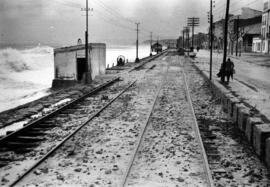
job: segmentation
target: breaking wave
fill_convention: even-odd
[[[6,74],[12,72],[22,72],[28,70],[35,70],[41,67],[45,67],[47,64],[47,66],[52,64],[48,64],[48,60],[47,59],[45,63],[42,59],[42,56],[47,56],[53,53],[53,49],[49,47],[41,47],[39,46],[34,48],[30,49],[19,50],[11,48],[1,49],[0,52],[0,74]]]

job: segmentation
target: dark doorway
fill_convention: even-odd
[[[83,76],[83,74],[85,71],[85,64],[86,62],[85,58],[77,58],[77,77],[78,81],[82,80]]]

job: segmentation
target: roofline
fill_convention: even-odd
[[[57,48],[54,49],[54,53],[58,53],[67,52],[77,51],[80,50],[85,49],[85,44],[83,44],[79,45],[69,46]],[[94,47],[99,47],[106,48],[106,44],[104,43],[88,43],[88,46],[90,49]]]

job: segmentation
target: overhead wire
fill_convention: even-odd
[[[246,6],[248,6],[257,2],[258,2],[258,0],[254,0],[256,1],[253,1],[249,3],[242,5],[242,6],[241,8],[237,8],[229,11],[230,14],[240,10],[243,8],[242,7]],[[226,6],[224,6],[224,12],[220,12],[219,14],[215,14],[219,16],[218,20],[223,18],[223,15],[225,18],[225,12]],[[234,7],[231,7],[233,4],[230,4],[230,8],[231,9]]]
[[[253,4],[257,2],[258,2],[258,0],[254,0],[256,1],[253,1],[247,4],[244,5],[247,6],[248,6]],[[239,9],[235,9],[229,12],[231,13],[235,12],[242,9],[243,8],[237,8]]]
[[[95,10],[93,11],[98,13],[93,15],[97,15],[102,21],[115,27],[117,27],[121,29],[124,29],[131,32],[136,32],[135,26],[131,26],[131,24],[135,24],[135,21],[125,17],[119,13],[119,10],[110,8],[110,7],[106,5],[103,1],[99,0],[95,0],[91,1],[93,2],[103,10],[97,9],[93,9]],[[81,9],[83,5],[83,3],[73,2],[75,1],[68,0],[62,1],[57,0],[53,1],[53,2],[72,8],[76,9],[80,8]],[[147,29],[141,24],[139,29],[140,37],[150,37],[150,32],[153,32],[148,29]],[[157,37],[164,38],[169,37],[167,36],[153,33],[152,37],[155,38],[153,37],[159,38]]]

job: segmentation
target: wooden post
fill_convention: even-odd
[[[225,18],[224,33],[224,46],[223,63],[225,63],[227,58],[227,45],[228,41],[226,40],[228,40],[227,35],[228,37],[228,26],[229,14],[230,0],[227,0],[226,11]],[[223,82],[225,81],[225,77],[223,76],[222,75],[221,81]],[[224,71],[226,70],[222,69],[223,72],[222,72],[224,76],[225,72]]]

